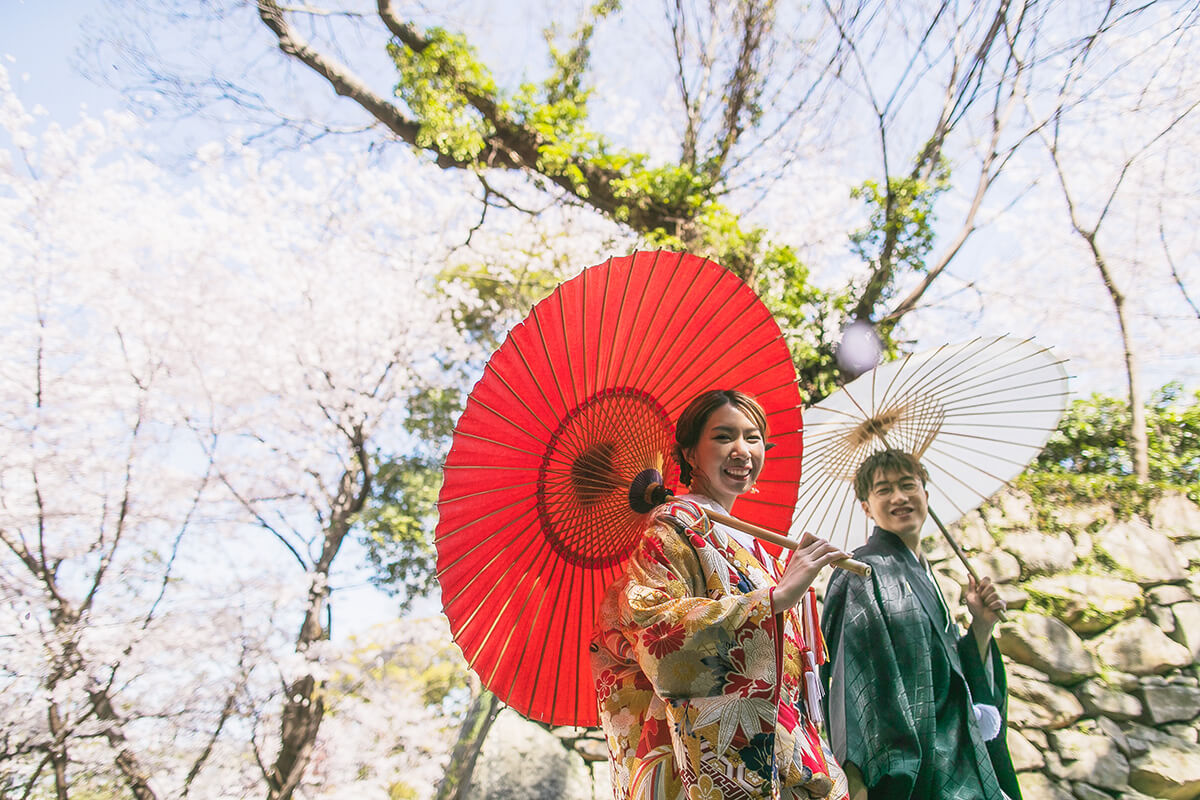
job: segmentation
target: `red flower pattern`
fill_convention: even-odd
[[[646,629],[643,635],[644,645],[655,658],[661,658],[668,653],[676,650],[683,644],[684,634],[682,627],[663,622],[659,622]]]

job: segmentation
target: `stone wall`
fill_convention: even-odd
[[[1119,519],[1108,504],[1063,504],[1039,513],[1029,495],[1008,489],[952,529],[981,574],[992,575],[1010,606],[1009,621],[998,626],[997,639],[1010,667],[1010,746],[1026,800],[1137,800],[1143,798],[1200,799],[1200,665],[1200,509],[1182,494],[1169,494],[1151,503],[1145,518]],[[487,739],[468,797],[484,800],[549,797],[571,800],[602,800],[611,796],[604,744],[596,732],[572,728],[549,731],[505,710]],[[924,544],[951,607],[958,607],[966,572],[943,541],[928,538]]]
[[[1027,800],[1091,800],[1153,798],[1188,800],[1200,797],[1200,665],[1200,509],[1182,493],[1171,493],[1149,503],[1146,518],[1118,519],[1108,504],[1062,505],[1037,510],[1028,494],[1010,489],[953,527],[981,574],[993,575],[1010,607],[1009,620],[998,627],[997,641],[1008,662],[1010,678],[1009,745]],[[965,573],[944,542],[928,539],[924,545],[950,601],[959,596]]]

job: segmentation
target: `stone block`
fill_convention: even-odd
[[[1167,732],[1132,721],[1121,722],[1120,727],[1124,731],[1128,745],[1131,759],[1142,756],[1149,752],[1150,748],[1157,745],[1173,746],[1179,741]]]
[[[1099,716],[1094,720],[1097,730],[1101,731],[1112,739],[1122,753],[1128,757],[1131,755],[1131,749],[1127,737],[1124,732],[1118,724],[1112,720],[1104,716]]]
[[[1135,583],[1117,578],[1089,575],[1070,574],[1038,577],[1027,583],[1024,588],[1037,603],[1076,632],[1085,635],[1103,631],[1119,621],[1139,613],[1144,606],[1141,588]]]
[[[1106,681],[1112,686],[1127,692],[1131,692],[1137,689],[1141,684],[1141,679],[1136,675],[1130,673],[1118,671],[1110,671],[1105,674]]]
[[[1200,688],[1183,685],[1169,685],[1164,686],[1154,685],[1143,686],[1140,691],[1144,707],[1143,720],[1158,727],[1166,723],[1191,720],[1200,715]]]
[[[1086,783],[1078,782],[1072,784],[1072,790],[1077,800],[1113,800],[1111,795]]]
[[[585,738],[576,741],[573,746],[574,750],[580,755],[585,762],[592,763],[606,761],[609,757],[609,751],[607,745],[604,741],[599,741]]]
[[[1138,791],[1165,800],[1194,800],[1200,793],[1200,747],[1172,737],[1171,742],[1150,744],[1147,754],[1133,760],[1130,772],[1130,785]]]
[[[1008,717],[1012,725],[1022,729],[1037,728],[1045,730],[1055,730],[1067,727],[1083,716],[1084,711],[1079,701],[1068,691],[1049,683],[1010,675],[1009,687]]]
[[[1111,524],[1095,536],[1095,549],[1130,575],[1131,579],[1144,586],[1175,582],[1187,578],[1178,550],[1168,537],[1155,531],[1138,518]]]
[[[1192,569],[1200,567],[1200,540],[1192,540],[1175,543],[1181,560],[1182,565],[1186,569]]]
[[[995,584],[1009,583],[1019,579],[1021,572],[1020,562],[1012,555],[1006,551],[997,549],[975,556],[972,560],[977,570],[981,576],[990,576]]]
[[[1007,672],[1010,678],[1015,677],[1034,681],[1049,682],[1049,678],[1046,673],[1033,667],[1017,662],[1008,665]],[[1135,679],[1135,685],[1137,684]]]
[[[475,798],[569,798],[573,800],[584,800],[595,796],[597,785],[593,772],[579,754],[563,746],[561,739],[538,725],[522,718],[509,709],[503,709],[498,716],[484,744],[465,796]]]
[[[1177,491],[1171,491],[1152,501],[1149,509],[1150,517],[1155,529],[1176,540],[1196,539],[1200,538],[1200,507],[1189,499],[1185,493]]]
[[[1182,740],[1191,744],[1200,744],[1200,730],[1195,722],[1187,722],[1183,723],[1175,723],[1164,725],[1163,730],[1172,736]]]
[[[1154,800],[1156,799],[1132,789],[1128,789],[1117,796],[1117,800]]]
[[[1041,752],[1046,751],[1049,747],[1049,743],[1046,734],[1042,729],[1030,728],[1021,731],[1022,735]]]
[[[1149,619],[1165,633],[1170,636],[1175,632],[1176,628],[1175,616],[1169,607],[1152,605],[1147,608],[1145,616]]]
[[[1050,574],[1068,571],[1075,563],[1076,559],[1073,542],[1069,535],[1062,533],[1048,534],[1035,531],[1031,532],[1016,532],[1007,536],[1004,541],[1004,550],[1014,556],[1021,564],[1022,576],[1026,578],[1040,574]]]
[[[1193,661],[1200,659],[1200,602],[1191,601],[1171,606],[1175,624],[1173,639],[1186,648],[1191,655]]]
[[[922,552],[931,564],[936,565],[949,562],[957,558],[952,548],[946,541],[944,536],[937,532],[932,535],[927,535],[921,540],[920,545]]]
[[[1169,639],[1161,629],[1144,617],[1138,617],[1118,624],[1088,643],[1101,660],[1115,669],[1139,675],[1160,674],[1174,668],[1192,664],[1192,656],[1186,647]]]
[[[976,553],[990,551],[996,548],[995,540],[978,511],[971,511],[949,528],[950,533],[963,549],[969,553]]]
[[[1057,523],[1062,526],[1076,530],[1083,530],[1098,522],[1111,522],[1115,520],[1115,515],[1111,506],[1103,503],[1095,503],[1085,505],[1063,504],[1054,509],[1051,513]]]
[[[1016,611],[1025,608],[1029,600],[1029,595],[1018,584],[1005,583],[996,585],[997,592],[1004,601],[1008,610]]]
[[[999,493],[980,509],[983,520],[991,530],[1007,530],[1033,527],[1036,523],[1036,513],[1030,496],[1025,492],[1010,488]]]
[[[1167,584],[1153,587],[1146,592],[1148,598],[1151,603],[1162,606],[1170,606],[1175,604],[1192,600],[1192,596],[1184,586]]]
[[[1074,552],[1076,560],[1079,561],[1088,559],[1094,553],[1094,540],[1090,533],[1086,531],[1077,531],[1072,536],[1074,544]]]
[[[1018,782],[1020,786],[1022,795],[1025,800],[1075,800],[1074,795],[1065,787],[1040,772],[1018,772]]]
[[[1118,689],[1113,688],[1096,679],[1090,679],[1075,688],[1075,693],[1086,713],[1090,716],[1102,715],[1114,719],[1134,719],[1142,714],[1142,705],[1138,698]]]
[[[997,641],[1002,653],[1017,662],[1031,666],[1047,674],[1050,680],[1060,685],[1071,685],[1098,673],[1098,664],[1077,634],[1059,620],[1041,615],[1019,612],[1010,614],[1010,619],[998,626]]]
[[[952,577],[945,574],[940,568],[934,571],[934,575],[946,601],[948,608],[954,611],[960,607],[961,599],[963,592],[963,585]]]
[[[1121,789],[1127,785],[1130,767],[1126,757],[1122,754],[1114,741],[1102,733],[1089,733],[1072,729],[1050,732],[1049,737],[1059,758],[1059,765],[1050,769],[1053,776],[1063,780],[1086,781],[1093,785],[1113,790]]]
[[[1036,747],[1023,735],[1012,727],[1008,727],[1006,731],[1006,742],[1013,763],[1013,767],[1017,772],[1033,769],[1038,769],[1044,766],[1045,762],[1041,751]]]

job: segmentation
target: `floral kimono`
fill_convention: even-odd
[[[674,504],[650,527],[623,577],[612,586],[601,604],[591,650],[600,714],[612,761],[614,793],[617,800],[717,800],[749,798],[842,800],[846,795],[846,781],[805,709],[805,645],[795,612],[771,614],[772,579],[757,558],[686,504]],[[808,691],[815,691],[816,679],[810,670]]]

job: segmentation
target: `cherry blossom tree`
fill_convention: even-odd
[[[13,146],[0,152],[7,190],[0,194],[1,309],[0,436],[6,457],[0,468],[0,637],[0,741],[0,787],[17,797],[126,792],[140,798],[246,794],[324,796],[346,777],[340,758],[361,757],[319,738],[336,686],[346,662],[331,634],[338,583],[358,579],[344,554],[373,485],[372,464],[415,447],[405,427],[409,395],[462,380],[442,365],[470,357],[434,281],[471,223],[454,201],[430,190],[417,163],[400,170],[374,169],[368,157],[265,158],[247,147],[209,146],[179,175],[153,163],[142,125],[127,115],[87,118],[65,130],[25,108],[0,71],[0,121]],[[441,725],[409,682],[391,720],[436,747]]]

